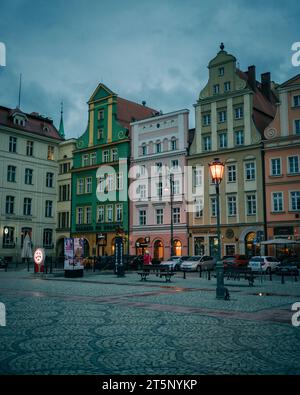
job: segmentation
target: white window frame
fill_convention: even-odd
[[[271,194],[271,196],[272,212],[277,213],[283,212],[284,210],[284,195],[282,191],[273,191]],[[275,206],[275,202],[274,195],[276,194],[281,196],[281,206],[282,206],[281,210],[277,209],[276,211]]]
[[[235,113],[235,118],[236,120],[241,119],[244,117],[244,107],[242,106],[238,106],[240,107],[235,107],[234,111]]]
[[[92,191],[92,177],[86,177],[85,180],[85,193],[91,193]]]
[[[245,142],[244,130],[238,130],[234,132],[234,138],[235,146],[242,146],[246,143]],[[237,140],[237,136],[239,136],[239,137]],[[242,138],[241,137],[242,135]],[[242,140],[242,143],[241,141]]]
[[[156,222],[157,225],[163,225],[164,221],[163,222],[164,218],[164,209],[162,208],[157,208],[155,212]],[[159,214],[158,212],[159,210]]]
[[[247,194],[246,195],[246,216],[252,216],[257,215],[257,197],[255,193],[249,193]],[[255,202],[255,210],[253,210],[253,204],[252,202],[251,209],[252,207],[251,212],[250,214],[248,211],[248,197],[252,196],[250,197],[253,197],[254,195],[255,199],[250,201],[253,202]]]
[[[236,183],[237,181],[237,168],[236,164],[227,164],[226,168],[227,178],[227,183]],[[233,179],[234,178],[234,180],[230,180],[230,175]],[[235,169],[230,169],[233,168]],[[233,176],[234,174],[234,177]]]
[[[116,205],[115,216],[116,222],[122,222],[123,220],[123,204],[119,203],[117,204]]]
[[[270,176],[275,177],[283,176],[282,175],[282,161],[281,157],[274,157],[270,158],[269,164],[270,168]],[[279,159],[280,167],[280,174],[273,174],[273,166],[272,161],[276,161],[274,160],[278,161]]]
[[[300,133],[300,119],[295,119],[294,122],[294,134],[299,135]],[[299,124],[299,128],[297,132],[297,123]]]
[[[104,150],[102,153],[102,162],[104,163],[108,163],[110,160],[110,151],[108,150]]]
[[[228,195],[227,198],[227,203],[228,217],[236,217],[237,215],[237,196],[235,195]],[[230,199],[234,199],[234,201],[230,201]],[[234,208],[234,210],[230,210],[233,208]]]
[[[77,207],[76,210],[76,224],[79,225],[85,224],[84,223],[84,208],[82,207]]]
[[[300,211],[300,203],[299,205],[299,209],[295,208],[292,207],[292,194],[295,193],[299,194],[299,199],[300,197],[300,190],[295,190],[297,191],[289,191],[289,211],[293,212],[297,212]]]
[[[256,162],[254,161],[247,161],[249,162],[245,162],[244,167],[245,181],[255,181],[256,179]],[[247,165],[249,165],[252,164],[254,165],[253,169],[251,169],[251,178],[248,179],[247,176]],[[254,177],[252,177],[252,171],[254,168]]]
[[[81,178],[77,179],[77,195],[85,194],[84,193],[84,178]]]
[[[98,207],[97,205],[97,223],[104,223],[105,221],[105,212],[104,207],[103,205],[99,205]]]
[[[108,223],[112,223],[113,221],[113,206],[114,205],[110,204],[106,206],[106,222]],[[109,215],[111,212],[111,216]]]
[[[211,151],[211,145],[212,147],[211,141],[212,143],[211,136],[203,136],[203,149],[206,153],[207,152]],[[209,144],[206,143],[210,142],[209,143]]]
[[[218,123],[225,123],[227,120],[227,111],[225,110],[220,110],[222,111],[218,111]]]
[[[287,157],[287,167],[288,171],[287,174],[290,175],[295,175],[299,174],[300,170],[299,155],[291,155]],[[297,158],[298,171],[296,172],[291,172],[290,163],[289,159],[291,158]]]
[[[89,154],[83,154],[82,157],[82,167],[85,167],[90,165],[90,161]]]

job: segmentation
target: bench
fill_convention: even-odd
[[[224,275],[227,279],[227,280],[231,279],[235,280],[239,280],[243,278],[248,281],[250,287],[254,286],[254,279],[256,278],[253,273],[253,271],[249,268],[231,267],[229,268],[224,268]]]
[[[141,277],[141,281],[146,281],[148,276],[151,274],[155,274],[158,278],[158,275],[160,278],[165,277],[165,281],[167,282],[171,282],[171,278],[174,274],[173,270],[172,272],[168,267],[163,267],[159,265],[144,265],[142,269],[142,271],[137,272]]]

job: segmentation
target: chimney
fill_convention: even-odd
[[[248,74],[247,72],[248,78],[248,82],[251,88],[255,91],[256,89],[256,69],[255,65],[252,65],[248,67]]]
[[[266,72],[266,73],[261,74],[261,87],[263,95],[270,101],[271,101],[271,76],[270,72]]]
[[[145,106],[146,106],[146,101],[142,101],[142,105]]]

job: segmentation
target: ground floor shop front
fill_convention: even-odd
[[[152,258],[160,261],[164,260],[169,259],[171,255],[177,256],[181,256],[188,255],[188,251],[187,230],[179,232],[174,232],[173,239],[173,254],[171,251],[171,238],[170,231],[150,232],[152,231],[147,232],[146,234],[141,232],[135,232],[130,235],[130,254],[135,255],[143,255],[148,250]]]
[[[228,255],[241,254],[245,255],[249,258],[253,256],[263,253],[263,249],[260,243],[263,239],[263,226],[242,226],[228,227],[221,226],[221,257]],[[208,255],[217,257],[218,247],[218,242],[216,228],[212,227],[195,227],[189,229],[189,250],[191,255]]]

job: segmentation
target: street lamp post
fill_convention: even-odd
[[[219,186],[222,180],[224,171],[224,164],[217,157],[214,161],[209,164],[210,173],[211,173],[212,180],[216,187],[216,203],[217,225],[217,238],[218,242],[217,257],[216,272],[217,280],[217,284],[216,295],[217,299],[224,299],[225,295],[224,278],[224,270],[223,263],[221,260],[221,239],[220,216],[220,203],[219,199],[220,195],[219,190]]]

